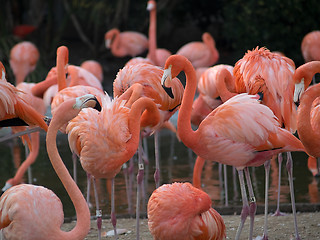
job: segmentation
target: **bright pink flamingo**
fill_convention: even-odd
[[[149,52],[147,56],[155,65],[163,67],[167,58],[172,54],[171,52],[166,49],[161,48],[157,48],[157,24],[156,1],[154,0],[149,0],[148,2],[147,9],[150,13],[149,28]]]
[[[105,44],[107,49],[111,48],[111,51],[114,56],[118,57],[122,57],[129,56],[134,57],[138,55],[143,53],[144,51],[148,49],[148,40],[146,36],[141,33],[136,32],[132,31],[120,32],[119,29],[114,28],[110,30],[105,34]]]
[[[208,194],[199,189],[194,187],[189,183],[164,184],[153,192],[148,202],[148,226],[151,233],[156,240],[184,240],[186,239],[219,240],[225,239],[226,235],[224,221],[218,212],[211,207],[212,202]]]
[[[202,34],[202,38],[203,42],[192,42],[188,43],[180,48],[177,52],[176,54],[185,56],[191,62],[194,67],[194,68],[205,67],[209,67],[216,63],[218,61],[219,57],[219,53],[217,49],[216,50],[215,42],[213,38],[210,33],[206,32]]]
[[[238,229],[236,239],[239,239],[244,222],[250,211],[244,182],[243,171],[247,166],[259,166],[276,154],[289,151],[305,151],[301,142],[287,130],[282,128],[271,110],[264,105],[259,103],[259,96],[255,95],[240,94],[232,98],[217,108],[203,120],[196,131],[192,130],[190,120],[193,100],[197,84],[195,71],[191,63],[185,57],[177,55],[172,55],[166,62],[164,74],[162,78],[162,84],[165,86],[183,70],[186,75],[186,86],[179,112],[178,119],[178,127],[177,131],[180,138],[185,145],[190,148],[199,156],[207,160],[211,160],[236,167],[238,171],[243,201],[243,209],[241,215],[241,222]],[[253,215],[252,218],[250,234],[252,239],[253,219]]]
[[[28,74],[32,72],[36,67],[36,65],[40,55],[38,50],[36,46],[32,43],[27,41],[24,41],[17,44],[11,49],[10,54],[10,65],[12,69],[16,79],[16,85],[23,82]]]
[[[305,35],[302,41],[301,45],[301,49],[303,57],[306,63],[307,62],[313,61],[317,60],[320,60],[320,31],[312,31]]]
[[[66,130],[68,134],[69,142],[71,149],[79,156],[82,166],[86,172],[97,178],[112,179],[111,203],[112,207],[111,214],[111,219],[116,236],[116,221],[114,201],[114,179],[121,169],[122,165],[132,158],[137,150],[140,137],[140,120],[142,113],[146,110],[148,115],[152,116],[148,123],[152,126],[157,125],[160,119],[159,110],[153,101],[148,98],[141,98],[134,102],[130,108],[124,106],[125,102],[116,97],[112,102],[109,97],[105,96],[102,100],[102,111],[98,112],[92,109],[83,110],[78,116],[69,123]]]
[[[90,72],[102,83],[103,81],[103,69],[101,65],[98,61],[92,60],[87,60],[83,62],[82,62],[80,66],[80,67],[85,69]]]
[[[85,200],[80,190],[72,179],[59,154],[56,143],[56,136],[60,127],[77,115],[82,108],[86,107],[95,106],[97,102],[93,95],[89,95],[67,101],[61,105],[54,115],[47,133],[46,142],[47,149],[50,160],[58,176],[63,184],[73,203],[77,214],[77,222],[75,227],[69,232],[65,232],[60,229],[64,221],[62,204],[59,198],[50,190],[40,186],[25,184],[14,186],[4,193],[0,199],[0,220],[1,236],[8,240],[13,239],[57,239],[61,240],[84,239],[90,230],[90,213]]]

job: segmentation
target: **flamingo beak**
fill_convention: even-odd
[[[295,86],[294,97],[294,101],[295,103],[298,102],[301,97],[301,96],[305,89],[304,86],[304,79],[302,79],[300,83],[296,83]]]
[[[161,80],[161,84],[163,88],[169,96],[173,99],[174,97],[172,90],[172,88],[170,87],[166,87],[165,84],[166,80],[167,80],[171,81],[172,77],[171,68],[172,70],[172,65],[171,65],[166,69],[165,69]]]

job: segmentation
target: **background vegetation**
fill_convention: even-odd
[[[224,0],[209,0],[194,1],[178,0],[158,0],[158,46],[170,49],[174,54],[184,43],[201,40],[201,34],[206,31],[210,32],[215,39],[220,55],[219,63],[233,64],[243,56],[245,52],[259,46],[264,46],[272,50],[280,51],[294,60],[297,66],[303,63],[300,47],[303,36],[310,31],[320,29],[319,23],[320,5],[317,0]],[[12,76],[8,63],[8,58],[11,47],[16,43],[22,40],[28,40],[34,42],[40,50],[41,59],[35,72],[28,79],[32,81],[41,81],[46,75],[48,71],[55,63],[56,48],[64,43],[70,50],[70,63],[79,64],[86,59],[96,59],[103,64],[105,75],[113,75],[129,58],[119,59],[114,58],[104,45],[104,35],[107,30],[113,27],[117,27],[122,31],[129,30],[141,32],[147,35],[148,31],[149,14],[146,10],[147,0],[50,0],[46,1],[38,0],[0,0],[1,5],[0,14],[0,60],[5,64],[10,80]],[[36,27],[35,31],[23,39],[13,35],[14,27],[21,24],[30,24]]]

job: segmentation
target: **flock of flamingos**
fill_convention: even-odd
[[[201,188],[201,173],[205,161],[213,161],[233,166],[237,169],[240,183],[243,204],[236,239],[240,237],[246,218],[250,218],[249,239],[252,239],[256,204],[248,167],[265,165],[266,174],[265,223],[262,239],[268,239],[268,182],[271,158],[278,155],[281,168],[281,154],[286,153],[288,174],[290,185],[295,234],[295,239],[300,239],[296,220],[292,173],[293,162],[290,151],[302,151],[309,155],[310,164],[315,166],[314,174],[318,173],[317,159],[320,155],[319,108],[320,84],[311,85],[314,75],[320,71],[320,31],[310,32],[302,41],[301,49],[306,63],[296,69],[294,61],[277,52],[272,52],[263,47],[250,50],[233,66],[223,64],[215,65],[219,58],[219,53],[215,46],[215,41],[209,33],[203,33],[203,42],[190,42],[174,54],[165,49],[156,48],[156,2],[149,0],[147,8],[150,12],[149,38],[137,32],[121,32],[117,29],[112,29],[105,34],[106,45],[115,57],[129,56],[133,57],[118,73],[114,80],[112,97],[102,90],[102,67],[95,61],[88,61],[79,66],[68,64],[69,53],[67,46],[60,46],[57,50],[56,66],[49,71],[45,80],[38,83],[24,83],[27,75],[35,69],[39,56],[37,48],[31,42],[20,42],[11,49],[10,66],[15,76],[16,87],[6,81],[6,71],[0,61],[0,107],[0,127],[11,127],[14,133],[25,133],[36,126],[46,131],[46,145],[49,158],[75,207],[77,220],[76,226],[67,233],[60,229],[64,219],[61,201],[52,191],[44,187],[21,183],[22,176],[35,159],[39,150],[39,131],[22,136],[31,153],[19,168],[15,176],[7,181],[0,199],[0,217],[1,239],[85,239],[90,229],[90,214],[87,202],[62,161],[57,149],[56,138],[58,131],[68,134],[69,145],[73,153],[77,155],[90,180],[102,178],[111,180],[111,221],[116,239],[117,235],[114,195],[114,179],[123,166],[138,150],[139,166],[137,178],[137,239],[139,239],[139,223],[140,195],[144,170],[142,156],[141,138],[154,134],[156,147],[159,130],[164,127],[175,129],[168,120],[178,110],[178,116],[176,133],[180,140],[197,155],[193,176],[193,183],[178,183],[160,185],[157,146],[155,151],[156,170],[154,176],[156,187],[148,201],[148,227],[155,239],[163,240],[178,239],[226,239],[226,227],[220,214],[213,209],[210,197]],[[177,77],[180,72],[184,72],[186,77],[185,89]],[[97,223],[101,240],[101,214],[97,211]],[[45,111],[50,105],[52,118],[44,117]],[[147,50],[147,58],[137,57]],[[192,125],[198,126],[194,131]]]

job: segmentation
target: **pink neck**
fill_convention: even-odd
[[[60,91],[65,88],[67,87],[66,80],[66,73],[65,69],[68,62],[68,49],[64,46],[62,46],[58,48],[57,53],[57,68],[58,86],[58,91]]]
[[[157,65],[158,65],[158,63],[156,53],[157,46],[156,33],[156,7],[154,7],[150,12],[149,32],[149,57],[154,64]]]
[[[229,83],[230,86],[232,84],[233,78],[229,71],[226,69],[221,69],[217,74],[217,78],[216,85],[218,92],[222,101],[224,102],[236,95],[237,95],[237,93],[233,93],[229,91],[227,87],[227,83]]]
[[[296,70],[293,77],[294,81],[294,83],[300,83],[302,79],[303,77],[304,79],[305,90],[309,86],[312,81],[313,76],[317,73],[320,73],[320,61],[313,61],[304,64],[296,69]]]

